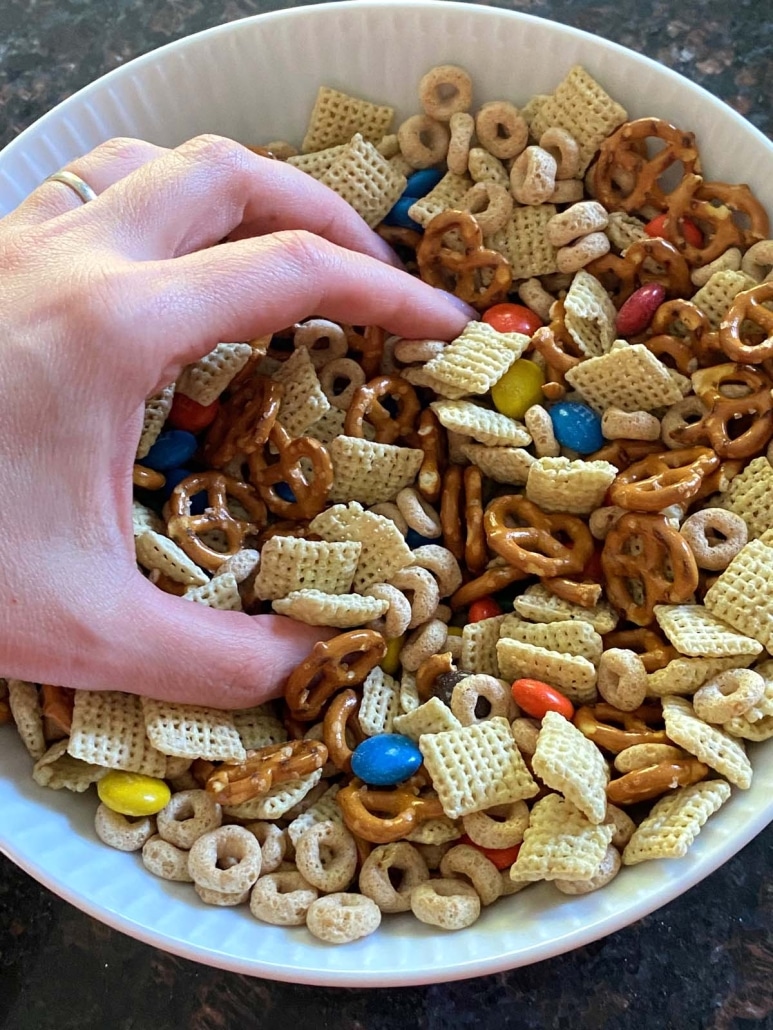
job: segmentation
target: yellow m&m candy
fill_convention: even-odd
[[[492,388],[491,393],[495,407],[501,413],[515,419],[521,419],[531,406],[542,402],[543,398],[541,388],[545,381],[544,374],[538,365],[527,359],[518,359]]]
[[[136,773],[116,770],[111,770],[97,783],[97,792],[100,799],[107,808],[126,816],[139,817],[153,815],[162,810],[170,800],[171,794],[170,788],[163,780]]]

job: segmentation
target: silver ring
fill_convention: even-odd
[[[47,177],[46,181],[59,182],[67,186],[75,192],[81,201],[85,203],[96,199],[97,195],[93,189],[81,178],[72,172],[65,170],[60,170]]]

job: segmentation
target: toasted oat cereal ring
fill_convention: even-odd
[[[402,363],[409,364],[418,362],[425,363],[438,356],[448,345],[443,341],[428,339],[401,339],[396,342],[394,350],[394,357]]]
[[[709,263],[698,268],[693,268],[691,272],[691,281],[697,287],[704,286],[715,273],[723,271],[737,271],[741,269],[742,263],[742,251],[737,247],[730,247]]]
[[[463,726],[469,726],[490,718],[501,717],[508,718],[512,713],[512,699],[510,689],[504,681],[486,674],[473,674],[462,679],[454,686],[450,706],[452,712]],[[484,714],[478,715],[481,707],[481,701],[487,710]]]
[[[397,131],[401,154],[413,169],[429,168],[445,160],[450,140],[450,132],[446,124],[425,114],[418,114],[410,117],[401,124]]]
[[[773,239],[767,239],[756,242],[743,254],[740,267],[745,273],[758,282],[769,281],[773,275]]]
[[[133,819],[110,809],[104,803],[100,803],[95,814],[95,831],[100,839],[109,846],[121,851],[132,852],[140,850],[152,836],[156,832],[155,819],[151,816]]]
[[[610,782],[607,788],[607,797],[614,805],[631,805],[658,797],[677,787],[690,785],[704,779],[710,770],[708,766],[694,758],[687,758],[682,760],[662,762],[648,767],[634,770]]]
[[[439,869],[441,876],[450,879],[457,877],[465,877],[469,879],[484,907],[494,902],[501,896],[502,886],[500,872],[496,865],[491,861],[477,848],[467,844],[460,844],[451,848],[442,858]]]
[[[510,171],[510,186],[512,195],[520,204],[536,206],[547,202],[555,190],[556,162],[552,154],[538,146],[528,146],[517,157]]]
[[[411,910],[421,922],[448,930],[461,929],[471,925],[478,919],[481,909],[481,901],[474,887],[466,881],[457,879],[433,878],[414,888],[410,896]]]
[[[512,721],[511,726],[513,737],[520,752],[524,755],[533,755],[536,749],[537,741],[540,729],[540,722],[536,719],[524,716],[520,716]]]
[[[437,582],[431,572],[418,566],[408,566],[395,574],[390,581],[391,585],[396,587],[408,597],[411,605],[411,617],[408,628],[413,629],[426,623],[433,618],[439,602],[439,590]]]
[[[619,850],[622,850],[631,838],[636,829],[636,824],[624,810],[608,802],[606,813],[605,824],[611,824],[614,828],[614,833],[610,843]]]
[[[442,533],[442,528],[439,516],[415,488],[411,487],[404,487],[396,496],[396,503],[409,528],[425,538],[432,539],[440,537]]]
[[[355,360],[345,357],[337,357],[320,368],[318,375],[320,386],[331,405],[343,411],[348,411],[355,393],[365,382],[365,374],[362,368]]]
[[[517,290],[519,297],[523,304],[536,313],[543,322],[549,322],[551,309],[556,300],[555,296],[548,292],[538,278],[529,278],[519,283]]]
[[[707,508],[691,514],[682,524],[680,532],[691,548],[699,568],[714,571],[723,571],[748,541],[748,528],[742,517],[736,513],[720,508]]]
[[[321,891],[328,894],[345,890],[354,878],[357,866],[357,848],[353,837],[346,827],[333,821],[323,821],[311,826],[295,844],[295,860],[298,870],[307,881]]]
[[[557,179],[552,194],[550,195],[549,202],[556,205],[561,204],[571,204],[576,203],[582,200],[584,196],[584,189],[582,181],[578,179],[567,179],[561,180]]]
[[[484,848],[493,849],[511,848],[521,843],[529,821],[529,810],[526,802],[521,800],[507,804],[498,805],[484,811],[475,812],[461,817],[465,832],[474,844]]]
[[[721,724],[744,714],[762,699],[765,693],[766,685],[764,678],[752,669],[730,669],[716,675],[698,689],[693,698],[693,707],[698,718],[710,723]]]
[[[617,505],[606,505],[593,511],[590,515],[588,521],[589,528],[594,538],[598,540],[605,540],[609,532],[614,525],[625,512],[627,510]]]
[[[245,828],[255,836],[261,848],[261,876],[275,872],[283,862],[287,849],[288,838],[285,830],[273,823],[262,821],[256,821],[245,824]]]
[[[598,869],[590,879],[584,880],[569,880],[557,879],[553,881],[556,888],[564,894],[573,895],[581,895],[593,892],[607,885],[619,872],[622,864],[620,852],[610,843]]]
[[[309,907],[319,896],[318,891],[295,870],[286,869],[277,871],[260,877],[252,889],[250,897],[250,911],[254,917],[269,924],[281,926],[304,925]]]
[[[573,244],[561,247],[558,251],[556,257],[556,264],[559,271],[567,273],[572,273],[586,267],[592,262],[602,258],[610,251],[610,240],[604,232],[594,232],[582,237]]]
[[[142,863],[148,871],[163,879],[175,882],[194,882],[188,870],[188,852],[163,839],[158,835],[152,835],[142,848]]]
[[[597,688],[602,698],[607,702],[622,711],[632,711],[643,704],[647,694],[647,672],[641,659],[634,651],[616,648],[610,648],[602,653],[598,668]]]
[[[462,574],[458,563],[451,551],[441,545],[427,544],[412,550],[413,564],[426,569],[433,573],[438,583],[439,593],[440,598],[450,597],[462,584]]]
[[[625,412],[618,408],[612,407],[603,411],[601,426],[604,437],[609,440],[624,439],[655,441],[661,439],[661,422],[657,417],[646,411]]]
[[[462,198],[458,204],[461,209],[470,211],[475,217],[484,236],[491,236],[505,227],[511,219],[514,204],[512,195],[504,185],[491,181],[482,181],[473,185]]]
[[[434,67],[423,76],[419,84],[419,102],[428,116],[441,122],[448,122],[455,113],[469,111],[472,101],[472,81],[470,75],[460,66],[447,64]]]
[[[255,836],[243,827],[229,824],[208,832],[197,839],[189,851],[188,866],[190,875],[199,886],[224,893],[233,894],[248,890],[258,879],[261,869],[261,848]]]
[[[375,847],[363,863],[359,877],[359,888],[362,894],[372,899],[383,913],[390,913],[410,911],[410,895],[414,888],[429,879],[429,871],[426,862],[417,847],[406,841],[398,841]]]
[[[542,405],[536,404],[527,409],[524,415],[524,421],[527,429],[531,435],[535,454],[539,457],[554,457],[560,454],[561,448],[556,438],[552,420],[548,412]]]
[[[477,111],[475,118],[475,129],[480,146],[500,160],[507,160],[521,154],[528,142],[528,125],[516,107],[507,101],[500,100],[486,103]]]
[[[473,116],[467,112],[459,111],[450,116],[449,124],[451,135],[447,156],[447,165],[449,171],[461,176],[467,172],[472,138],[474,134],[475,124]]]
[[[234,907],[246,903],[250,896],[250,888],[237,892],[225,892],[211,889],[194,882],[194,890],[202,901],[206,904],[222,907]]]
[[[400,653],[400,658],[403,669],[415,673],[424,660],[443,650],[448,633],[446,625],[442,621],[433,618],[416,628],[407,639]]]
[[[598,201],[589,200],[576,203],[565,210],[552,216],[546,224],[546,236],[549,242],[555,247],[565,247],[573,241],[592,233],[604,230],[608,224],[608,213]]]
[[[308,350],[313,365],[316,369],[320,369],[333,360],[345,357],[348,349],[348,343],[344,330],[335,322],[320,318],[315,318],[296,325],[293,340],[295,348],[304,347]]]
[[[374,584],[363,591],[365,596],[387,601],[389,605],[387,612],[380,620],[370,624],[370,628],[382,632],[388,641],[402,637],[409,627],[411,621],[412,611],[411,602],[402,591],[392,584]]]
[[[614,764],[615,770],[623,774],[669,761],[678,761],[689,757],[681,748],[668,744],[634,744],[615,755]]]
[[[551,153],[557,163],[556,180],[572,180],[578,176],[580,161],[580,149],[577,140],[566,130],[557,126],[552,126],[545,130],[539,138],[539,146]]]
[[[381,912],[378,906],[372,899],[360,894],[341,892],[325,896],[314,901],[309,907],[306,918],[306,926],[312,934],[319,939],[329,943],[342,944],[348,943],[375,932],[381,921]]]
[[[204,790],[190,789],[173,794],[169,802],[157,816],[157,827],[159,835],[165,840],[184,850],[189,850],[199,837],[219,827],[222,821],[222,808],[209,793]]]

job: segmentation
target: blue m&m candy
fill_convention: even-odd
[[[415,171],[408,177],[406,186],[403,192],[403,196],[414,199],[418,199],[423,197],[438,185],[443,176],[443,172],[433,168],[428,168]]]
[[[152,469],[159,471],[182,467],[193,457],[198,447],[196,437],[188,431],[172,429],[161,433],[149,451],[146,457],[142,459],[144,465]]]
[[[437,537],[433,538],[425,537],[414,530],[409,528],[408,532],[405,539],[408,546],[411,550],[430,544],[433,544],[437,542]]]
[[[375,786],[393,786],[405,780],[415,773],[422,764],[423,756],[417,745],[409,738],[400,734],[386,733],[367,738],[357,746],[352,755],[351,762],[352,772],[367,784]]]
[[[562,401],[553,405],[549,410],[555,435],[560,445],[584,455],[595,452],[603,446],[605,441],[601,429],[601,419],[588,405],[571,401]]]
[[[386,225],[422,231],[422,226],[415,222],[408,214],[408,210],[415,202],[415,198],[403,194],[395,203],[383,220]]]

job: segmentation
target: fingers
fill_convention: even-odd
[[[104,237],[105,230],[126,256],[146,260],[170,257],[209,247],[239,229],[239,235],[259,235],[282,229],[305,229],[336,243],[395,265],[398,261],[390,247],[372,231],[346,201],[305,173],[283,162],[258,156],[233,141],[214,136],[202,136],[165,153],[122,179],[110,191],[109,204],[87,213]]]
[[[152,297],[149,305],[142,304],[144,343],[151,346],[156,368],[161,356],[168,363],[164,370],[174,378],[177,366],[197,360],[220,340],[249,340],[314,315],[357,325],[378,325],[393,333],[412,338],[453,339],[476,314],[468,305],[400,270],[342,248],[304,232],[286,232],[251,240],[236,241],[170,261],[138,266],[145,283],[134,285],[135,295]]]
[[[68,163],[62,170],[70,171],[80,177],[99,195],[123,178],[149,162],[166,153],[166,149],[140,140],[117,138],[103,143],[87,154]],[[26,225],[35,225],[83,206],[83,202],[71,188],[60,182],[46,180],[20,205],[7,218],[8,224],[21,228]]]

